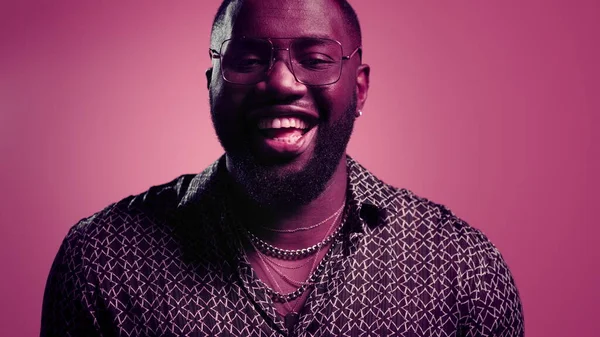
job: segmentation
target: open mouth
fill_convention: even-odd
[[[265,137],[277,141],[292,144],[298,141],[304,134],[310,130],[311,126],[309,122],[296,117],[279,117],[275,118],[263,118],[258,121],[258,126],[259,132]]]
[[[258,129],[260,147],[268,153],[279,155],[297,155],[303,152],[309,145],[317,125],[316,121],[296,116],[286,116],[282,117],[264,117],[259,119],[256,124]]]

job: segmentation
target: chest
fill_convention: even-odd
[[[303,298],[303,308],[297,328],[298,335],[308,333],[318,335],[378,335],[383,334],[447,336],[454,334],[459,317],[457,310],[458,293],[456,265],[449,259],[443,259],[433,251],[435,247],[412,249],[400,243],[364,241],[353,253],[345,254],[341,251],[328,262],[319,281]],[[148,268],[137,268],[135,261],[145,257],[132,255],[128,270],[115,270],[100,277],[101,301],[105,309],[102,316],[106,326],[116,326],[117,335],[150,336],[206,335],[261,336],[286,333],[282,319],[278,317],[276,304],[271,301],[252,266],[238,268],[217,257],[189,263],[179,254],[153,261]]]

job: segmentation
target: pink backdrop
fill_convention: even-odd
[[[364,28],[364,60],[372,66],[371,89],[364,116],[359,119],[349,152],[384,180],[445,204],[488,235],[505,255],[523,297],[527,336],[596,336],[600,282],[597,216],[599,181],[598,133],[600,100],[599,1],[484,2],[480,1],[441,2],[353,1]],[[207,55],[209,28],[218,1],[161,2],[81,1],[14,1],[0,3],[0,181],[1,187],[0,336],[35,336],[38,332],[43,289],[50,264],[65,233],[76,221],[119,199],[185,173],[198,172],[222,153],[211,126],[203,71],[210,65]]]

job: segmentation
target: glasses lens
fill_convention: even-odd
[[[307,38],[295,39],[290,47],[290,51],[292,59],[292,67],[298,81],[311,85],[322,85],[334,83],[339,79],[341,72],[342,48],[340,44],[335,41],[326,39]]]
[[[251,84],[259,82],[268,71],[271,54],[271,44],[265,40],[243,38],[245,39],[233,39],[225,41],[221,47],[222,66],[223,76],[227,81],[240,84]]]

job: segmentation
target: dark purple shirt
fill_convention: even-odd
[[[234,219],[227,204],[228,180],[223,157],[198,175],[184,175],[169,183],[151,188],[143,194],[126,198],[81,221],[69,231],[52,266],[44,297],[41,336],[273,336],[277,335],[326,336],[524,336],[522,309],[517,289],[501,254],[480,231],[469,226],[444,207],[382,182],[352,159],[348,158],[349,188],[348,192],[349,214],[341,235],[333,245],[331,258],[326,261],[323,272],[311,291],[294,331],[287,331],[282,318],[275,311],[273,303],[245,257]]]

